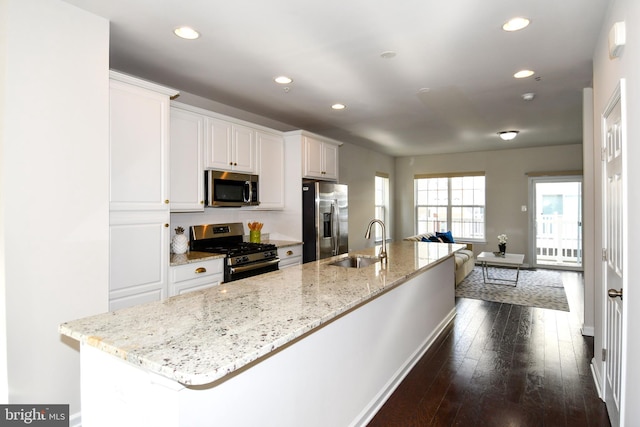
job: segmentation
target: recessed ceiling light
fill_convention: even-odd
[[[332,109],[337,110],[342,110],[346,108],[346,105],[340,103],[336,103],[331,106]]]
[[[186,26],[182,26],[175,29],[174,30],[174,34],[181,38],[191,40],[199,38],[200,34],[197,31],[190,27]]]
[[[518,135],[519,131],[517,130],[507,130],[509,131],[504,131],[498,132],[499,137],[504,141],[508,141],[512,140]]]
[[[512,76],[519,79],[522,78],[526,78],[532,76],[535,72],[531,70],[522,70],[517,72]]]
[[[521,95],[524,101],[530,101],[534,99],[536,94],[531,92],[529,93],[525,93]]]
[[[392,51],[385,51],[380,54],[381,58],[388,59],[394,58],[396,56],[396,52]]]
[[[286,76],[279,76],[275,78],[274,77],[274,81],[280,84],[288,84],[292,82],[293,80],[290,78]]]
[[[520,30],[526,28],[530,24],[530,20],[526,18],[522,17],[515,17],[506,22],[502,27],[504,31],[512,32]]]

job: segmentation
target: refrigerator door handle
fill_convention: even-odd
[[[340,236],[339,217],[339,208],[336,200],[333,200],[331,206],[331,217],[332,239],[333,248],[332,251],[332,255],[338,255],[339,249]]]

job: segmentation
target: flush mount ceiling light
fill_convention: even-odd
[[[279,76],[275,78],[274,77],[274,81],[279,84],[287,84],[292,83],[293,80],[290,78],[286,76]]]
[[[380,54],[380,56],[381,58],[388,59],[394,58],[396,56],[396,52],[392,51],[385,51]]]
[[[513,76],[513,77],[518,79],[525,78],[529,77],[535,74],[535,72],[531,70],[523,70],[516,72]]]
[[[346,108],[346,105],[340,103],[336,103],[331,106],[332,109],[337,110],[342,110]]]
[[[518,135],[519,131],[517,130],[507,130],[509,131],[504,131],[498,132],[499,137],[504,141],[508,141],[512,140]]]
[[[502,27],[504,31],[510,32],[517,31],[521,30],[525,28],[530,24],[530,19],[523,17],[515,17],[504,23]]]
[[[174,34],[184,39],[193,40],[199,38],[200,34],[197,31],[190,27],[186,26],[182,26],[175,29],[174,30]]]

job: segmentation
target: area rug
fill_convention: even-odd
[[[505,281],[501,283],[500,279],[515,279],[516,269],[489,267],[489,274],[493,277],[497,278],[496,282],[505,284],[484,284],[481,266],[476,266],[472,272],[456,287],[456,297],[460,297],[550,309],[564,311],[570,311],[561,277],[560,272],[551,270],[520,270],[517,286]]]

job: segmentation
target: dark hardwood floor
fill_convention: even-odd
[[[571,312],[565,312],[461,298],[456,301],[457,317],[416,365],[369,424],[370,427],[383,426],[497,426],[502,427],[551,426],[610,427],[604,403],[598,398],[591,374],[590,363],[593,356],[593,339],[581,336],[582,300],[582,274],[573,272],[562,272],[563,280]]]

